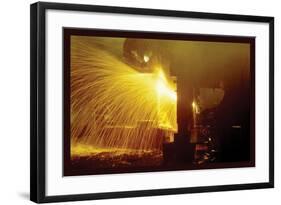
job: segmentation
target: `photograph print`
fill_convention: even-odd
[[[255,37],[230,36],[131,31],[67,28],[63,28],[64,54],[64,149],[63,154],[64,158],[63,175],[67,176],[165,171],[250,167],[255,167]]]

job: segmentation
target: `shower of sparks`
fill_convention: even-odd
[[[161,150],[162,143],[165,136],[170,135],[177,131],[176,116],[176,102],[177,98],[175,87],[167,78],[161,68],[156,68],[154,72],[150,73],[141,73],[123,62],[122,58],[112,54],[104,47],[87,43],[87,41],[72,37],[71,42],[71,155],[83,155],[86,153],[92,153],[93,149],[100,150],[106,149],[119,150],[134,150],[138,151]]]

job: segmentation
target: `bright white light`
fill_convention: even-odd
[[[193,109],[196,109],[196,104],[193,100],[192,105]]]
[[[197,114],[199,113],[199,108],[195,101],[193,101],[192,104],[193,111]]]
[[[174,100],[177,100],[177,95],[175,91],[171,88],[170,87],[166,81],[166,80],[165,76],[163,72],[159,72],[158,74],[159,78],[157,81],[156,88],[159,95],[163,96],[167,96]]]
[[[149,56],[145,55],[144,55],[143,59],[146,64],[150,59]]]

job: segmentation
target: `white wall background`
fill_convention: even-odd
[[[0,204],[32,204],[29,200],[29,4],[35,2],[28,0],[26,1],[20,0],[1,1],[0,12],[0,95],[0,200]],[[278,204],[281,199],[281,177],[278,176],[281,171],[280,155],[281,157],[281,141],[279,137],[281,134],[281,130],[279,124],[281,121],[281,112],[280,108],[281,100],[281,94],[278,89],[281,87],[281,72],[278,68],[280,67],[280,57],[281,15],[279,1],[241,0],[234,0],[230,1],[218,0],[207,1],[199,0],[195,1],[179,0],[164,1],[158,0],[120,0],[116,1],[112,0],[86,0],[82,1],[74,0],[60,0],[61,2],[78,3],[151,8],[211,12],[256,15],[266,15],[275,17],[275,104],[276,104],[275,111],[275,165],[276,189],[238,191],[196,194],[164,196],[120,199],[103,200],[97,201],[71,202],[66,204],[179,204],[226,204],[230,205],[235,204]]]

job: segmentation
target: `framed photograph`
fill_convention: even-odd
[[[30,199],[35,202],[53,202],[190,193],[265,188],[274,188],[274,17],[225,14],[87,5],[39,2],[31,5],[31,148]]]

